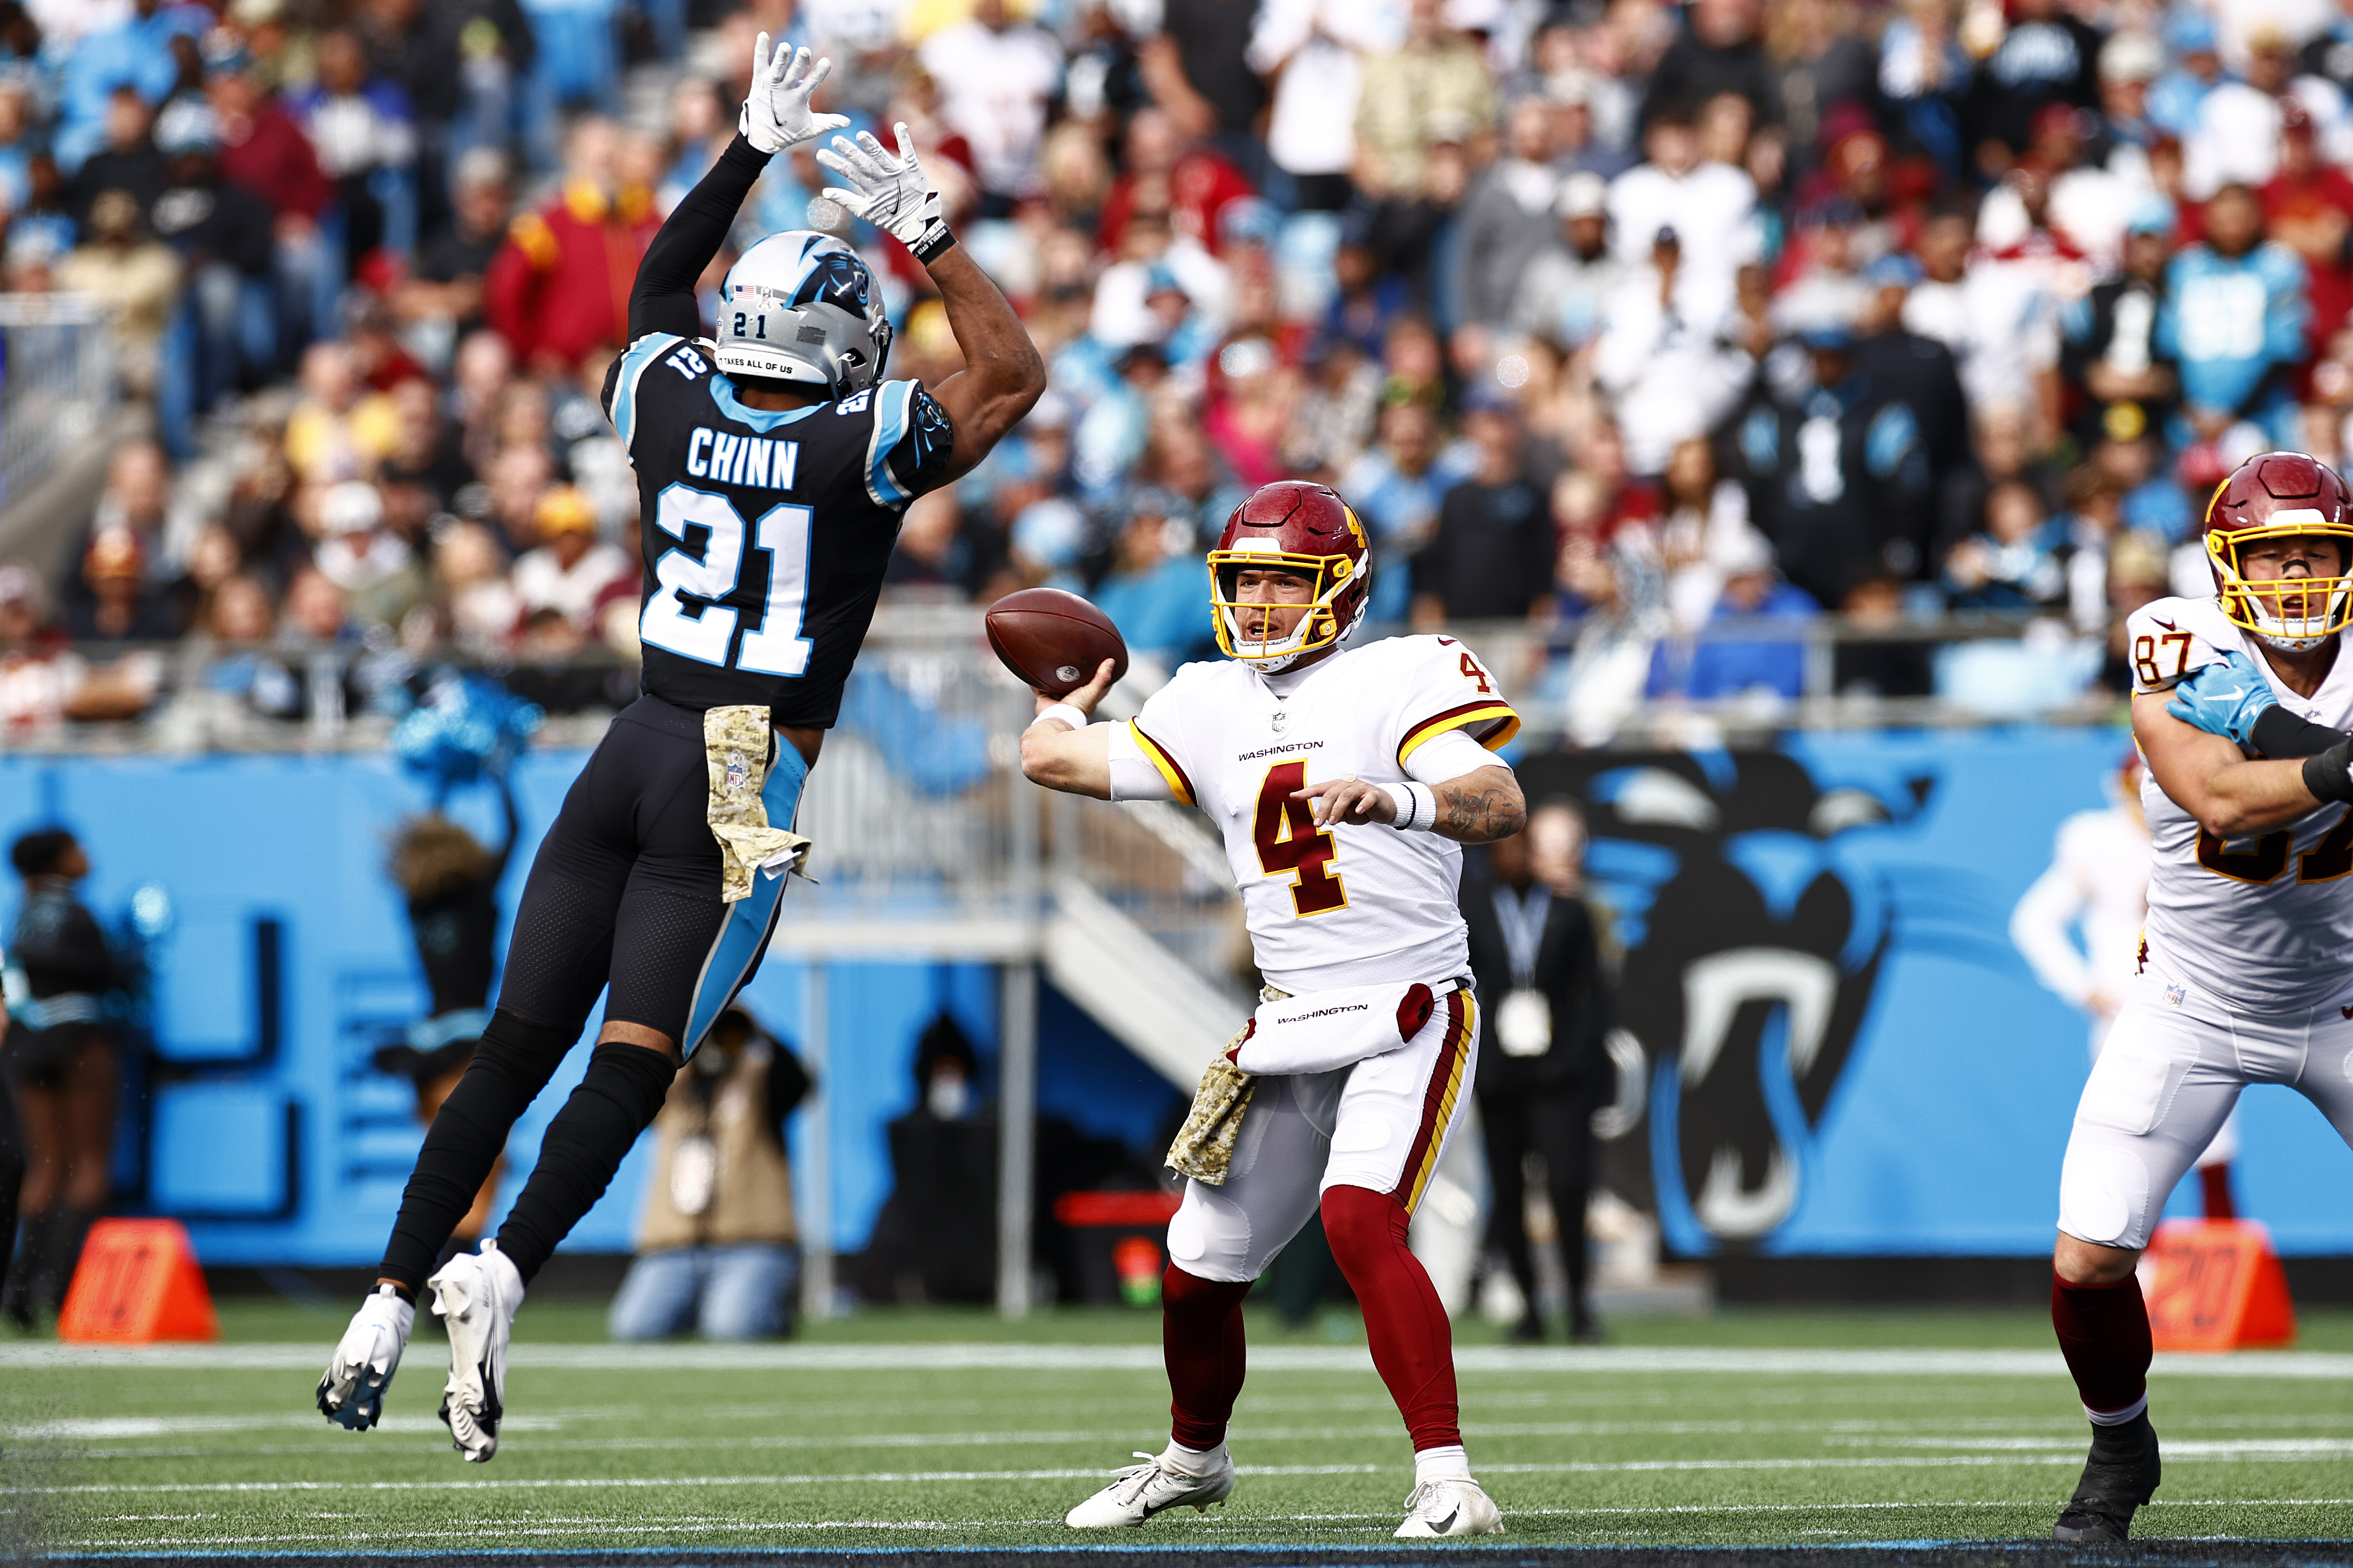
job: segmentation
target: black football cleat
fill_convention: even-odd
[[[2162,1478],[2158,1440],[2145,1412],[2122,1426],[2095,1427],[2091,1451],[2076,1489],[2056,1523],[2052,1538],[2060,1543],[2081,1546],[2120,1543],[2129,1540],[2131,1521],[2137,1508],[2148,1502]]]

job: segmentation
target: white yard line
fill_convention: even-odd
[[[942,1343],[848,1345],[772,1344],[555,1345],[518,1343],[510,1364],[518,1371],[696,1371],[732,1374],[761,1371],[915,1373],[976,1371],[1161,1373],[1163,1354],[1157,1346]],[[1457,1369],[1470,1374],[1587,1373],[1947,1377],[2052,1377],[2065,1374],[2056,1350],[1821,1350],[1607,1347],[1471,1347],[1455,1352]],[[322,1363],[329,1347],[301,1344],[97,1346],[22,1342],[0,1345],[0,1369],[110,1368],[200,1371],[272,1371],[311,1369]],[[2353,1381],[2353,1352],[2243,1352],[2215,1355],[2160,1354],[2154,1370],[2173,1376]],[[1371,1373],[1368,1352],[1358,1346],[1271,1346],[1251,1352],[1252,1373]]]

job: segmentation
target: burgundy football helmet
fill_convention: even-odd
[[[2206,510],[2202,534],[2225,616],[2283,651],[2306,651],[2344,629],[2353,616],[2353,500],[2344,481],[2327,466],[2305,454],[2275,451],[2256,455],[2240,465],[2216,489]],[[2337,541],[2340,553],[2334,575],[2249,579],[2242,566],[2242,551],[2256,541],[2317,536]]]
[[[1363,618],[1368,601],[1370,554],[1366,530],[1335,491],[1320,484],[1285,480],[1261,487],[1233,510],[1208,557],[1216,634],[1220,648],[1229,657],[1249,660],[1270,671],[1285,668],[1303,656],[1337,644],[1352,634]],[[1314,590],[1306,612],[1286,634],[1273,636],[1272,617],[1261,616],[1263,605],[1245,605],[1239,598],[1239,578],[1245,568],[1285,569],[1311,581]],[[1259,623],[1259,636],[1248,634],[1244,616]]]

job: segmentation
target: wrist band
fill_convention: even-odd
[[[1383,784],[1392,802],[1396,815],[1391,826],[1399,831],[1431,831],[1437,823],[1437,808],[1434,792],[1430,785],[1411,782]]]
[[[943,220],[934,219],[908,247],[918,262],[927,267],[956,245],[955,237]]]
[[[2307,757],[2303,763],[2302,773],[2306,787],[2319,801],[2353,803],[2353,739],[2348,739],[2322,752]]]
[[[1057,703],[1039,712],[1032,721],[1032,725],[1049,719],[1058,720],[1066,724],[1073,731],[1082,730],[1089,726],[1089,716],[1074,706],[1067,703]]]

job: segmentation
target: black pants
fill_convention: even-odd
[[[1478,1098],[1493,1195],[1487,1247],[1503,1254],[1533,1313],[1536,1298],[1535,1271],[1525,1224],[1525,1160],[1531,1152],[1542,1157],[1546,1170],[1546,1190],[1555,1214],[1574,1321],[1588,1315],[1588,1250],[1584,1219],[1591,1184],[1594,1142],[1591,1127],[1594,1100],[1591,1086],[1581,1080],[1559,1088],[1506,1094],[1482,1093]]]
[[[0,1277],[6,1276],[16,1251],[21,1189],[26,1169],[25,1152],[13,1091],[5,1072],[0,1072]]]
[[[496,1010],[467,1069],[437,1114],[404,1194],[381,1272],[414,1290],[427,1279],[500,1154],[516,1119],[541,1091],[581,1034],[598,993],[609,985],[605,1019],[657,1028],[688,1055],[757,967],[779,912],[785,879],[757,873],[746,900],[723,902],[722,858],[708,824],[709,779],[702,714],[644,697],[619,714],[575,784],[534,859],[514,926]],[[534,1169],[498,1238],[526,1279],[597,1196],[670,1086],[669,1062],[638,1046],[600,1047],[585,1080],[550,1126]],[[796,749],[779,746],[762,795],[773,825],[791,822],[807,770]]]
[[[536,854],[516,918],[496,1005],[534,1024],[578,1029],[608,983],[605,1021],[639,1024],[659,1030],[686,1053],[755,969],[780,904],[784,879],[755,876],[752,897],[733,906],[722,901],[722,858],[707,821],[709,783],[701,714],[643,697],[621,712],[570,790],[560,814]],[[772,825],[788,826],[807,769],[797,752],[780,743],[765,793]]]

